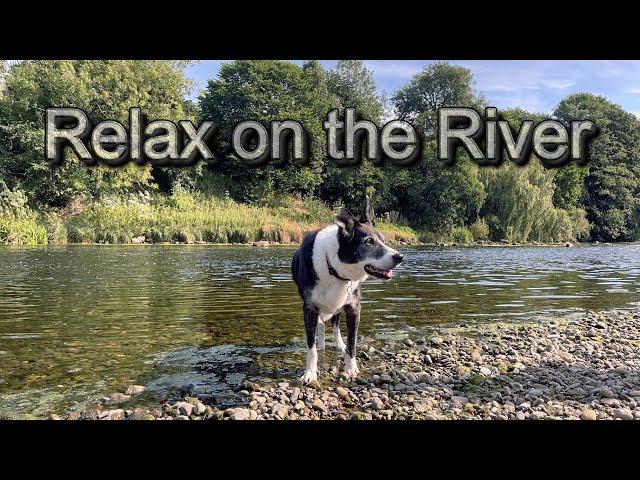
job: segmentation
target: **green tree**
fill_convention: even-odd
[[[637,238],[639,221],[640,195],[640,121],[633,115],[625,111],[621,107],[610,102],[603,97],[587,93],[573,94],[561,101],[555,111],[556,116],[566,122],[576,119],[592,119],[600,128],[600,135],[591,142],[591,159],[588,165],[588,173],[584,180],[584,206],[587,212],[587,217],[592,225],[591,234],[593,239],[603,241],[625,241]]]
[[[435,138],[437,129],[437,109],[443,106],[463,106],[479,108],[484,104],[484,97],[473,90],[473,77],[471,71],[463,67],[449,64],[445,62],[436,62],[425,67],[423,71],[413,76],[409,83],[397,91],[393,98],[394,105],[400,117],[413,123],[428,138]]]
[[[267,200],[277,193],[289,193],[312,194],[321,183],[324,160],[325,143],[321,120],[331,106],[325,73],[318,62],[310,62],[301,67],[286,61],[235,61],[222,65],[217,77],[210,81],[200,100],[201,117],[217,122],[220,129],[220,148],[225,157],[209,168],[209,173],[223,181],[233,197],[243,201],[256,201]],[[304,166],[291,162],[283,166],[268,165],[257,168],[248,166],[232,154],[229,143],[234,126],[242,121],[255,120],[266,122],[275,120],[294,119],[302,123],[310,137],[310,162]]]
[[[44,158],[44,109],[51,106],[72,106],[83,109],[94,123],[113,118],[127,125],[129,107],[140,106],[150,120],[161,118],[171,120],[184,118],[183,98],[190,85],[183,73],[186,62],[150,61],[74,61],[24,61],[12,66],[6,79],[7,87],[6,95],[0,101],[0,115],[4,120],[0,126],[0,173],[9,185],[20,185],[28,192],[30,199],[46,205],[63,206],[75,195],[91,194],[98,195],[105,191],[124,191],[139,187],[148,187],[153,180],[151,164],[140,167],[132,163],[123,168],[116,169],[102,166],[88,167],[81,163],[70,150],[66,148],[66,160],[62,166],[51,167]]]
[[[477,165],[460,151],[455,166],[446,166],[437,160],[435,139],[437,122],[437,108],[444,106],[464,105],[479,108],[485,103],[483,97],[475,93],[472,87],[473,79],[471,72],[462,67],[439,62],[428,66],[414,77],[394,95],[393,102],[399,117],[411,122],[422,132],[424,140],[422,161],[408,168],[402,169],[397,167],[390,169],[387,198],[391,201],[395,198],[395,208],[415,226],[434,232],[445,233],[456,227],[468,225],[477,219],[485,197],[484,188],[479,178]]]
[[[332,108],[343,109],[347,107],[353,107],[363,118],[372,121],[380,127],[384,113],[385,101],[378,93],[372,72],[368,70],[362,61],[356,60],[343,60],[338,62],[335,68],[327,72],[327,86],[331,96]],[[376,200],[380,212],[384,211],[384,204],[380,203],[385,181],[385,167],[373,163],[362,158],[360,165],[353,167],[342,167],[330,160],[326,162],[326,171],[325,180],[319,188],[319,196],[331,204],[340,203],[350,209],[357,210],[361,207],[363,201],[366,188],[373,187],[378,193]]]

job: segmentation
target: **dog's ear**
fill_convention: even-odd
[[[360,219],[360,223],[368,223],[375,227],[375,215],[370,196],[366,195],[365,207],[362,214]]]
[[[338,226],[339,234],[343,239],[349,240],[353,237],[356,219],[351,213],[350,211],[345,208],[342,208],[335,218],[335,222]]]

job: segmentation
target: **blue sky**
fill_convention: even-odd
[[[475,89],[484,93],[490,105],[502,109],[513,107],[520,107],[536,113],[551,113],[560,100],[568,94],[585,91],[604,96],[615,103],[622,105],[628,111],[640,116],[640,61],[552,61],[463,60],[448,62],[469,68],[472,72],[475,80]],[[400,87],[432,61],[418,61],[372,60],[364,62],[368,68],[373,71],[379,91],[384,91],[390,96]],[[190,66],[186,73],[197,85],[191,95],[194,99],[206,85],[208,79],[215,77],[222,61],[206,60]],[[337,61],[321,61],[325,67],[332,68]]]

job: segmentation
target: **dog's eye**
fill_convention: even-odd
[[[374,244],[374,239],[372,237],[368,237],[365,241],[365,245],[370,246]]]

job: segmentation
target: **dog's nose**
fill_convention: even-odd
[[[400,253],[397,253],[392,256],[392,257],[396,264],[396,265],[401,263],[403,261],[404,255]]]

